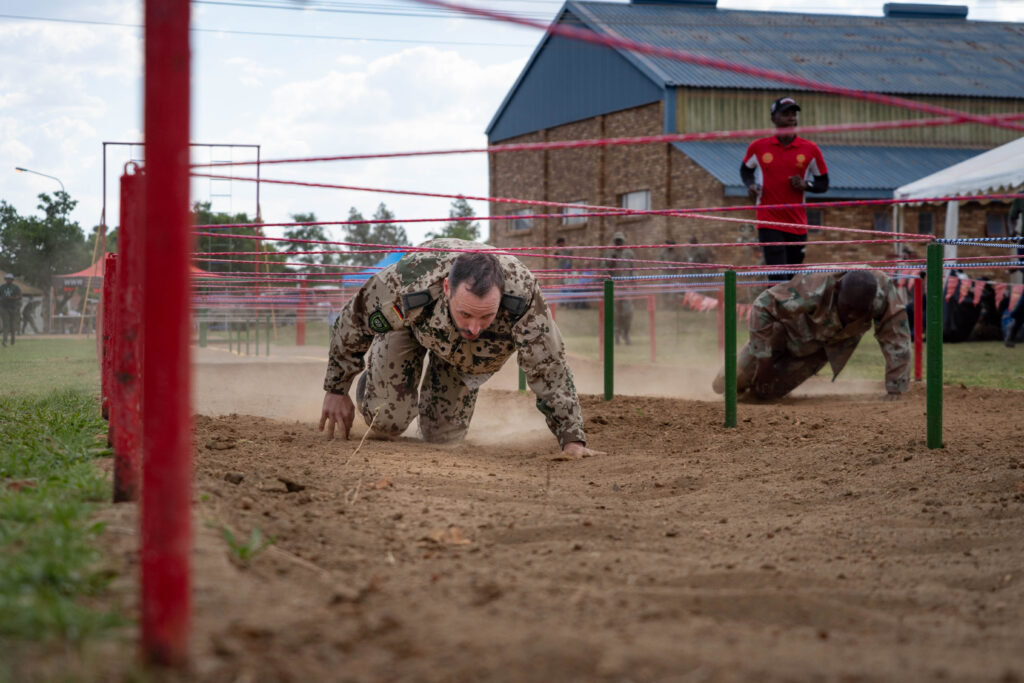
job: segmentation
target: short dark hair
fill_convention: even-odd
[[[449,275],[449,283],[451,294],[462,284],[466,283],[468,292],[480,298],[490,292],[493,287],[497,287],[502,292],[504,288],[504,280],[500,261],[495,255],[482,252],[461,253],[453,262]]]
[[[841,279],[838,297],[838,302],[855,311],[868,313],[878,291],[878,284],[874,275],[866,270],[853,270],[845,273]]]

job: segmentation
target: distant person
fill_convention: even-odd
[[[803,205],[805,192],[825,193],[829,186],[828,173],[824,158],[817,145],[796,135],[793,130],[798,124],[798,112],[802,109],[792,97],[781,97],[771,105],[771,119],[777,130],[776,135],[756,140],[749,145],[740,170],[741,179],[747,187],[750,198],[757,203],[756,215],[759,241],[763,243],[784,242],[793,244],[762,246],[766,266],[798,266],[804,262],[807,233],[807,217]],[[771,280],[788,280],[790,275],[770,275]],[[799,205],[786,208],[763,208],[771,205]],[[790,225],[766,225],[764,221],[786,223]]]
[[[557,248],[553,254],[557,257],[555,263],[557,268],[562,271],[567,273],[573,269],[573,259],[569,258],[572,254],[566,247],[566,238],[559,236],[556,240],[555,244]]]
[[[1007,230],[1009,235],[1019,238],[1024,234],[1024,199],[1019,197],[1012,200],[1009,211],[1008,218],[1008,225]],[[1024,282],[1024,271],[1019,267],[1011,271],[1009,280],[1013,283],[1019,283]],[[1016,250],[1018,257],[1018,266],[1024,267],[1024,243],[1020,243]]]
[[[710,251],[706,247],[700,246],[687,248],[686,253],[686,259],[688,263],[705,264],[710,263],[711,259]],[[689,244],[694,245],[700,244],[695,236],[689,237]]]
[[[18,321],[18,316],[22,294],[21,290],[14,282],[14,277],[12,273],[6,273],[4,277],[4,284],[0,285],[0,324],[3,328],[2,337],[2,344],[5,348],[8,344],[8,336],[12,347],[15,343]]]
[[[739,395],[749,390],[754,397],[768,400],[782,398],[829,363],[834,380],[845,366],[863,336],[872,326],[885,360],[885,382],[888,400],[899,399],[909,386],[910,352],[910,331],[902,298],[890,279],[879,271],[852,270],[839,274],[800,274],[761,293],[754,301],[749,323],[750,340],[739,352],[737,362],[737,391]],[[721,395],[725,389],[724,367],[713,382],[713,390]]]
[[[397,262],[372,275],[344,307],[332,330],[320,424],[332,437],[338,424],[347,439],[357,407],[376,439],[399,437],[416,417],[423,439],[435,443],[461,441],[469,427],[480,387],[515,354],[537,398],[536,403],[564,453],[579,456],[596,454],[587,447],[581,408],[561,336],[533,274],[515,257],[489,253],[483,244],[445,237],[420,245],[440,251],[408,252]],[[348,395],[352,383],[363,369],[357,384],[355,406]]]
[[[26,327],[31,326],[34,335],[40,333],[35,324],[35,316],[36,310],[39,304],[39,298],[35,297],[26,297],[26,302],[21,312],[21,333],[23,336],[26,332]]]
[[[625,236],[623,232],[616,232],[613,236],[613,249],[607,252],[606,257],[614,259],[625,259],[629,261],[609,260],[604,262],[611,277],[630,277],[634,274],[631,261],[635,260],[636,256],[632,249],[625,246]],[[633,315],[633,301],[626,298],[617,299],[614,303],[614,343],[630,345],[630,334]]]

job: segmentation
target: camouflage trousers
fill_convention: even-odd
[[[462,440],[467,432],[474,410],[479,388],[492,374],[467,374],[432,355],[427,359],[427,350],[407,330],[397,330],[376,336],[365,357],[366,369],[357,386],[356,395],[357,406],[367,424],[373,424],[373,432],[389,438],[401,435],[415,418],[419,417],[419,429],[425,441],[438,443]],[[427,360],[425,373],[422,368]]]
[[[770,400],[782,398],[812,376],[818,373],[828,363],[827,354],[823,348],[810,355],[801,357],[794,356],[787,351],[775,352],[772,357],[775,379],[771,391],[767,392],[756,391],[753,387],[758,361],[751,353],[747,344],[739,351],[737,359],[737,395],[749,390],[757,399]],[[714,380],[713,387],[717,393],[724,393],[724,366]]]

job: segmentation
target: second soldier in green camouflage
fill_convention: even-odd
[[[739,353],[737,361],[737,390],[740,395],[749,389],[755,397],[763,399],[780,399],[828,364],[832,367],[833,381],[845,366],[862,337],[872,326],[886,363],[885,383],[888,399],[897,399],[909,387],[910,337],[906,311],[901,295],[889,278],[879,271],[854,270],[837,274],[800,274],[761,293],[754,302],[750,318],[750,341]],[[712,383],[716,393],[724,393],[724,368]]]

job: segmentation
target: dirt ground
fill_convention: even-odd
[[[590,445],[607,454],[573,461],[562,459],[530,396],[517,393],[511,371],[486,386],[467,442],[441,449],[416,440],[414,430],[395,442],[358,441],[366,429],[358,419],[352,440],[327,442],[316,429],[323,364],[317,353],[297,350],[290,359],[248,359],[205,351],[198,359],[195,477],[194,662],[189,681],[1000,681],[1024,681],[1024,424],[1018,419],[1022,393],[946,387],[945,449],[925,448],[924,387],[916,386],[901,402],[883,403],[881,383],[812,382],[808,391],[775,405],[740,404],[738,428],[723,428],[723,405],[707,389],[713,369],[620,368],[618,386],[637,395],[601,401],[598,368],[575,361]],[[111,553],[132,567],[134,508],[122,505],[111,512]],[[275,543],[245,565],[230,556],[221,527],[245,539],[255,527]]]

